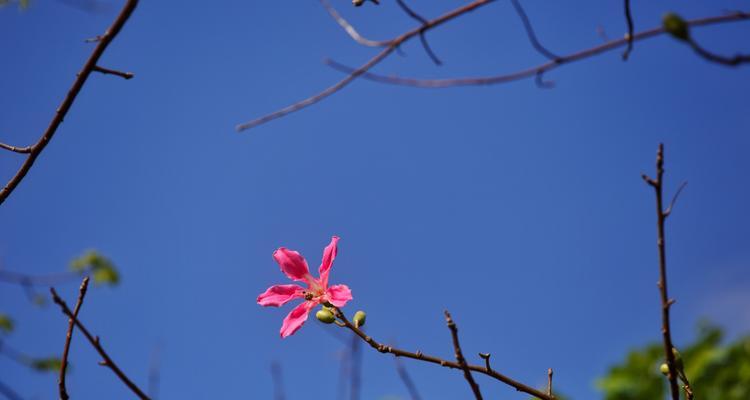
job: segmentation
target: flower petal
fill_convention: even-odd
[[[298,281],[306,281],[308,276],[310,275],[308,265],[305,259],[296,251],[294,251],[281,247],[273,253],[273,257],[279,265],[281,269],[290,279]]]
[[[262,306],[273,306],[278,307],[296,298],[300,298],[304,297],[304,288],[293,284],[289,284],[285,285],[276,285],[269,288],[263,293],[258,296],[257,303]]]
[[[333,236],[329,245],[325,247],[321,265],[320,265],[319,269],[320,280],[325,288],[328,283],[328,277],[330,269],[337,254],[337,244],[340,237]]]
[[[328,288],[326,292],[326,297],[330,303],[337,307],[343,307],[347,302],[353,298],[350,290],[347,285],[334,285]]]
[[[281,338],[285,338],[295,333],[304,323],[307,319],[310,311],[315,305],[315,302],[305,301],[293,309],[284,319],[280,332]]]

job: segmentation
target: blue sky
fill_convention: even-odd
[[[745,172],[750,169],[749,69],[729,69],[697,59],[688,48],[666,37],[637,43],[628,63],[616,51],[547,73],[558,86],[544,91],[528,80],[501,86],[431,90],[394,87],[360,80],[323,103],[251,131],[236,134],[234,126],[314,93],[342,76],[320,63],[326,56],[356,66],[375,53],[352,42],[316,2],[229,1],[220,4],[143,2],[100,64],[136,73],[134,80],[92,75],[58,133],[26,179],[0,209],[0,259],[4,268],[35,274],[58,271],[87,248],[97,248],[116,262],[123,276],[121,287],[92,289],[80,316],[128,374],[145,387],[152,350],[162,343],[161,398],[204,399],[271,398],[270,362],[282,364],[288,398],[336,398],[340,344],[314,319],[288,340],[278,339],[280,322],[287,311],[257,307],[255,297],[273,283],[286,283],[270,255],[280,245],[301,251],[315,267],[332,234],[342,237],[331,281],[350,285],[355,296],[347,311],[367,310],[369,334],[409,349],[451,357],[452,349],[441,311],[449,308],[458,324],[465,353],[477,363],[476,352],[492,352],[496,369],[525,382],[542,386],[547,368],[554,367],[557,388],[579,400],[599,398],[592,382],[632,347],[660,339],[653,192],[640,180],[640,172],[652,172],[657,142],[666,142],[668,194],[683,180],[690,181],[668,225],[670,288],[677,301],[672,313],[676,343],[691,342],[697,321],[705,316],[736,334],[749,331],[750,193]],[[0,77],[0,141],[23,146],[37,140],[92,47],[82,41],[102,32],[118,10],[119,2],[94,15],[61,2],[37,2],[24,13],[12,6],[0,9],[0,33],[4,72]],[[440,77],[508,72],[544,61],[530,46],[510,4],[501,1],[428,33],[431,45],[446,64],[435,68],[415,40],[376,69],[380,73]],[[554,52],[565,53],[598,44],[597,25],[615,38],[625,31],[620,2],[570,3],[523,1],[542,41]],[[57,309],[29,305],[20,288],[4,284],[0,290],[0,310],[14,315],[19,326],[7,343],[36,355],[58,354],[67,324]],[[70,391],[78,399],[126,398],[130,395],[111,373],[96,365],[97,355],[77,336],[73,345]],[[337,0],[338,9],[369,38],[389,38],[415,25],[390,2],[355,9]],[[690,18],[743,7],[744,1],[633,3],[637,28],[657,26],[664,11],[675,10]],[[424,398],[467,399],[471,394],[459,373],[406,361]],[[363,400],[406,395],[390,357],[365,350]],[[28,398],[54,398],[57,378],[25,370],[0,357],[0,377]],[[695,36],[708,47],[727,54],[742,50],[750,23],[696,29]],[[465,2],[410,1],[425,16],[434,17]],[[487,398],[526,398],[501,384],[478,377]],[[8,179],[22,160],[15,154],[0,153],[0,178]],[[58,287],[73,302],[77,284]]]

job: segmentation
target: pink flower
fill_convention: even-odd
[[[257,297],[257,303],[263,306],[272,306],[279,307],[296,298],[301,298],[305,300],[291,311],[285,318],[281,327],[280,334],[282,338],[292,335],[302,326],[307,319],[309,313],[315,305],[329,303],[337,307],[343,307],[352,297],[351,290],[345,285],[328,286],[328,276],[337,252],[338,236],[333,236],[330,243],[324,250],[322,262],[319,268],[319,278],[314,278],[310,273],[307,262],[298,252],[281,247],[274,252],[273,256],[284,274],[292,280],[306,283],[307,288],[294,284],[276,285],[269,288]]]

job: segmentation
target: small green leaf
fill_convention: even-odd
[[[14,329],[14,321],[6,314],[0,314],[0,331],[4,332],[5,333],[11,333]]]
[[[60,359],[56,357],[50,357],[44,358],[35,359],[31,361],[31,367],[36,370],[40,372],[58,372],[60,369],[62,363]]]
[[[678,14],[670,12],[663,16],[663,27],[667,33],[680,40],[687,41],[690,37],[689,28],[687,24]]]
[[[93,274],[94,283],[99,284],[103,284],[116,285],[119,281],[119,274],[115,266],[111,261],[94,250],[88,250],[81,256],[71,261],[70,269],[76,272],[83,274],[90,272]]]
[[[42,307],[46,306],[47,302],[47,301],[46,297],[42,295],[37,293],[38,294],[34,294],[32,298],[32,302],[35,306]]]

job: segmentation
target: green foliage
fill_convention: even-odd
[[[0,313],[0,331],[5,333],[9,333],[13,331],[14,327],[14,321],[6,314]]]
[[[690,381],[696,399],[741,400],[750,399],[750,336],[746,336],[728,344],[722,344],[723,332],[717,327],[703,323],[699,328],[698,338],[694,343],[683,348],[680,353],[684,364],[684,371]],[[664,363],[663,344],[653,343],[629,353],[625,361],[610,368],[609,372],[597,382],[597,386],[603,391],[605,400],[647,400],[664,398],[668,389],[666,378],[660,371],[660,364]]]
[[[663,16],[663,26],[666,32],[667,32],[672,36],[680,40],[687,41],[690,37],[689,28],[686,22],[678,15],[674,13],[668,13]]]
[[[19,7],[20,9],[24,9],[28,8],[30,1],[31,0],[19,0],[18,3],[19,3]],[[7,5],[11,3],[11,0],[0,0],[0,7]]]
[[[83,274],[89,271],[92,273],[93,280],[95,284],[107,284],[113,286],[119,283],[120,278],[117,269],[111,261],[94,250],[88,250],[81,256],[73,260],[70,265],[70,269]]]
[[[35,370],[41,372],[59,372],[61,365],[61,360],[56,357],[49,357],[47,358],[43,358],[35,359],[31,360],[30,366]]]

